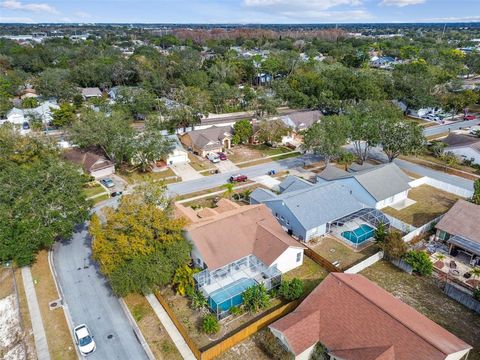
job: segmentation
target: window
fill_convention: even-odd
[[[296,262],[300,262],[301,260],[302,254],[300,251],[298,254],[297,252],[296,261]]]

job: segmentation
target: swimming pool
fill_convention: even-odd
[[[255,280],[248,278],[242,278],[226,286],[211,293],[208,302],[210,308],[216,313],[220,313],[228,310],[232,307],[241,305],[243,302],[243,298],[242,293],[248,288],[256,284]]]
[[[355,244],[359,244],[373,237],[375,229],[370,226],[365,224],[362,224],[356,229],[352,231],[346,231],[341,233],[342,236],[350,241]]]

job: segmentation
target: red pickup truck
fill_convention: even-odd
[[[476,120],[476,116],[474,115],[465,115],[464,118],[464,120]]]
[[[234,175],[230,177],[229,180],[231,183],[238,182],[246,182],[248,179],[249,178],[245,175]]]

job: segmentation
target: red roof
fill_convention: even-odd
[[[318,342],[322,343],[330,352],[345,360],[412,360],[426,360],[445,359],[447,355],[472,348],[466,343],[361,275],[354,274],[332,273],[299,305],[296,310],[269,326],[283,333],[291,349],[297,356]]]

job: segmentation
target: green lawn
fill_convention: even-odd
[[[380,261],[360,273],[373,281],[396,297],[414,308],[438,324],[454,334],[474,347],[468,357],[469,360],[480,360],[480,316],[444,294],[440,288],[436,285],[435,280],[431,277],[424,278],[411,275],[398,269],[386,261]]]
[[[288,272],[283,275],[282,280],[290,280],[294,278],[298,278],[303,280],[305,293],[306,294],[310,293],[329,273],[318,264],[306,256],[304,256],[303,264],[299,267]]]
[[[169,167],[165,170],[160,172],[145,172],[145,173],[137,171],[129,172],[125,171],[120,174],[121,177],[125,179],[128,183],[132,184],[136,182],[143,182],[148,180],[157,181],[161,181],[167,178],[176,176],[174,172]],[[168,182],[174,182],[177,180],[169,179]]]
[[[91,187],[84,188],[83,191],[86,197],[88,198],[102,193],[106,193],[106,191],[101,185],[97,184],[95,186]]]
[[[110,198],[109,194],[106,194],[99,196],[92,199],[90,200],[94,203],[92,204],[95,205],[101,202]]]
[[[190,165],[197,171],[209,170],[210,169],[215,169],[215,166],[208,159],[200,158],[197,156],[189,152],[188,155],[190,161]]]

